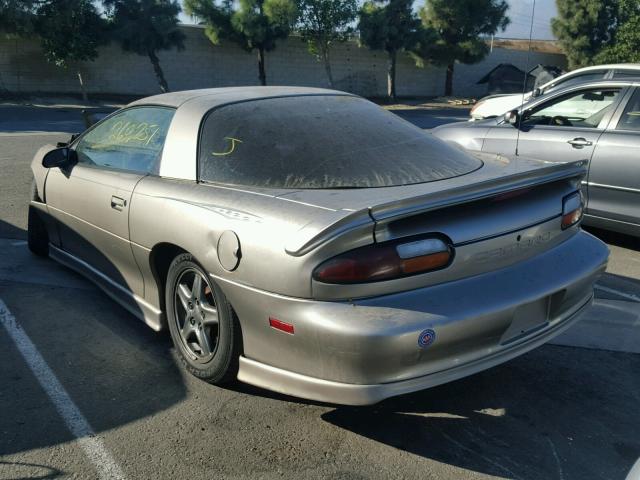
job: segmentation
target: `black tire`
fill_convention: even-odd
[[[239,323],[226,297],[220,288],[213,282],[191,254],[185,253],[176,257],[169,266],[165,290],[165,302],[167,319],[171,336],[179,358],[185,369],[196,377],[213,384],[227,383],[235,380],[238,369],[238,360],[241,353],[241,333]],[[191,289],[194,310],[188,310],[178,296],[179,286],[189,283],[190,274],[195,278],[196,271],[204,281],[202,302],[196,300]],[[191,323],[190,336],[195,342],[186,341],[182,332],[190,315],[197,316],[197,308],[206,302],[210,311],[212,306],[217,310],[217,325],[205,326],[204,318],[208,313],[203,313],[202,325]],[[195,338],[199,327],[211,341],[212,352],[207,356],[192,347],[200,341],[200,337]],[[213,346],[214,328],[218,329],[215,348]]]
[[[48,256],[49,252],[49,237],[44,223],[37,209],[30,205],[28,211],[28,217],[27,240],[29,250],[36,255],[44,257]],[[35,180],[31,184],[31,200],[40,201],[37,191]]]

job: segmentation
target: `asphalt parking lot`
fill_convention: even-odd
[[[554,342],[501,366],[456,382],[363,408],[348,408],[302,401],[239,384],[225,388],[213,387],[184,374],[178,367],[168,333],[154,333],[83,278],[49,260],[35,258],[26,250],[26,221],[31,157],[41,145],[63,140],[83,127],[79,109],[0,106],[0,321],[6,328],[0,328],[0,480],[28,478],[117,478],[270,479],[274,478],[379,479],[624,479],[640,454],[640,239],[592,230],[610,245],[612,255],[608,271],[597,286],[595,304],[582,321]],[[464,111],[443,108],[400,110],[395,112],[424,128],[464,118]]]

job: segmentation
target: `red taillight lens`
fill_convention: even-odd
[[[323,263],[314,270],[313,278],[319,282],[343,284],[363,283],[394,279],[440,269],[449,265],[453,256],[453,251],[448,242],[438,238],[426,238],[408,242],[400,242],[396,241],[364,247],[347,252],[331,259]]]
[[[581,192],[576,192],[563,198],[563,206],[561,226],[563,230],[567,229],[581,221],[584,211],[584,201]]]

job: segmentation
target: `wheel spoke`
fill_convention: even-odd
[[[203,324],[207,326],[214,325],[218,325],[218,315],[217,308],[207,303],[202,303],[201,308],[204,314]]]
[[[202,355],[209,355],[211,352],[211,347],[209,338],[206,332],[203,328],[196,328],[196,334],[201,351]]]
[[[181,330],[181,334],[186,343],[190,335],[193,331],[194,329],[190,322],[188,317],[186,317],[184,323]]]
[[[183,307],[187,312],[189,309],[189,303],[193,294],[185,284],[179,284],[177,289],[177,293]]]
[[[196,273],[194,277],[193,286],[191,291],[194,299],[200,299],[204,297],[202,294],[202,284],[203,284],[201,275],[197,273]]]

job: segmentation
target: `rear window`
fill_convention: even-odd
[[[199,178],[206,181],[235,185],[280,188],[312,188],[317,189],[383,187],[429,182],[465,174],[480,167],[481,162],[368,101],[356,97],[333,95],[315,95],[254,100],[225,106],[212,110],[205,119],[202,128],[199,153]]]

